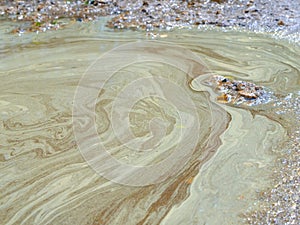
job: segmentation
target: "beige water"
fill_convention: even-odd
[[[215,101],[215,95],[209,88],[201,84],[201,80],[212,73],[233,76],[269,87],[279,98],[289,93],[298,93],[300,83],[300,50],[297,46],[262,35],[238,32],[202,31],[181,30],[162,34],[158,40],[165,43],[150,42],[151,38],[144,33],[104,31],[99,24],[89,25],[75,25],[65,30],[43,34],[30,34],[20,37],[9,35],[5,30],[11,25],[3,22],[0,26],[1,33],[0,66],[0,110],[1,114],[0,141],[1,178],[0,183],[1,224],[213,224],[243,224],[242,214],[250,207],[255,207],[256,193],[270,186],[272,170],[280,143],[284,141],[289,123],[276,117],[272,104],[253,108],[237,108],[220,104]],[[140,40],[137,44],[114,51],[115,47]],[[109,154],[102,156],[98,146],[99,142]],[[111,158],[118,160],[119,166]],[[174,160],[167,160],[174,156]]]

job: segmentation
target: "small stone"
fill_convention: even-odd
[[[230,101],[230,97],[226,94],[223,94],[217,97],[217,101],[221,103],[228,103]]]
[[[249,92],[244,90],[240,91],[238,91],[239,94],[244,97],[250,99],[256,99],[257,97],[258,96],[254,93]]]

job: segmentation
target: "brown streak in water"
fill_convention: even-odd
[[[222,144],[219,135],[223,133],[227,129],[231,116],[227,114],[228,121],[221,121],[222,125],[218,126],[215,130],[212,136],[208,133],[205,139],[208,140],[205,146],[201,147],[202,143],[198,143],[191,160],[184,168],[182,173],[175,177],[170,178],[161,184],[155,185],[148,187],[138,188],[138,191],[134,191],[131,195],[123,198],[117,205],[111,206],[111,209],[105,209],[97,215],[92,224],[95,225],[110,224],[109,219],[119,208],[131,206],[132,202],[146,197],[151,198],[151,193],[156,193],[166,185],[166,188],[160,195],[159,199],[152,203],[145,213],[145,216],[136,225],[149,224],[160,224],[161,222],[175,204],[179,204],[189,197],[189,188],[190,186],[186,181],[197,174],[202,165],[210,159],[216,152],[218,147]],[[159,212],[162,207],[165,210],[163,214],[157,217],[157,212]],[[155,221],[153,221],[152,215],[156,215]],[[202,159],[198,160],[201,155]],[[219,110],[223,110],[220,107]]]
[[[17,181],[7,182],[5,189],[7,193],[3,192],[3,196],[11,195],[19,191],[23,194],[19,200],[26,203],[29,202],[29,198],[39,191],[45,189],[48,184],[54,179],[59,179],[61,175],[68,174],[65,172],[56,174],[56,171],[63,171],[64,166],[83,161],[78,152],[77,157],[64,157],[72,150],[77,151],[70,121],[71,119],[70,112],[59,112],[50,104],[51,98],[44,94],[38,102],[47,107],[46,112],[47,116],[52,115],[48,119],[29,124],[23,124],[13,119],[8,120],[3,123],[5,130],[10,132],[22,131],[26,131],[27,138],[13,137],[9,134],[10,139],[6,141],[11,145],[4,148],[10,148],[15,146],[22,145],[26,147],[26,152],[17,154],[11,161],[18,159],[25,159],[24,155],[34,153],[37,160],[53,157],[54,161],[41,160],[43,170],[38,173],[28,176],[28,175],[34,168],[24,172],[28,180],[19,182]],[[212,131],[212,136],[209,131],[204,138],[207,143],[198,143],[190,161],[184,167],[179,175],[168,179],[160,184],[139,188],[124,187],[120,192],[112,192],[111,195],[118,195],[108,199],[109,203],[102,209],[95,213],[96,217],[93,221],[93,225],[100,224],[109,224],[114,214],[128,205],[133,204],[135,207],[139,202],[156,196],[157,192],[161,193],[160,198],[153,202],[145,213],[142,218],[139,218],[138,224],[159,224],[175,204],[179,204],[190,196],[189,187],[191,186],[185,181],[197,174],[202,165],[212,157],[221,143],[219,135],[225,131],[231,118],[227,116],[227,120],[218,121],[216,130]],[[191,63],[196,66],[191,68],[190,74],[187,75],[185,83],[188,88],[191,79],[198,76],[197,74],[204,72],[204,67],[194,62]],[[27,212],[18,218],[17,222],[20,222],[35,209],[40,208],[40,203],[29,208]],[[60,139],[54,137],[59,134],[60,128],[63,128],[68,132]],[[154,220],[151,216],[156,214],[161,208],[165,209],[164,213]],[[34,184],[33,190],[23,192],[23,188]],[[43,147],[36,147],[25,141],[31,141],[35,144],[41,143]],[[8,215],[12,215],[14,205],[6,210],[12,212]],[[104,108],[100,107],[99,111],[106,113]],[[106,101],[99,104],[108,104],[110,100]],[[108,130],[109,125],[104,128],[104,132]],[[4,156],[0,154],[0,159],[4,160]],[[50,152],[44,147],[51,147]],[[43,202],[53,198],[47,197]],[[121,188],[117,183],[112,185]],[[189,88],[194,95],[196,92]],[[34,134],[36,132],[40,133],[38,135]],[[96,185],[101,185],[100,181]],[[54,195],[59,195],[59,191]],[[122,198],[117,200],[115,198]]]
[[[149,222],[145,223],[149,217],[151,213],[154,213],[160,210],[158,209],[164,206],[166,210],[165,211],[165,212],[157,222],[156,224],[160,224],[161,222],[168,213],[172,208],[174,205],[178,204],[186,199],[189,195],[188,188],[191,186],[185,182],[189,177],[194,176],[198,173],[199,167],[200,162],[196,162],[192,165],[186,170],[181,174],[179,175],[177,180],[176,180],[170,185],[168,187],[161,195],[162,197],[152,204],[148,211],[148,214],[136,225],[149,224]],[[178,193],[175,195],[174,197],[174,193]]]

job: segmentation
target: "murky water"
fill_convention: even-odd
[[[241,214],[255,203],[256,192],[270,186],[272,170],[281,143],[286,140],[289,127],[289,118],[277,118],[272,103],[252,108],[236,108],[215,102],[215,95],[210,88],[201,84],[201,79],[211,73],[233,76],[238,79],[248,80],[270,88],[279,99],[290,93],[298,93],[300,81],[300,50],[297,46],[252,33],[183,30],[162,34],[161,43],[140,41],[151,39],[143,33],[129,32],[114,32],[95,25],[85,26],[74,25],[66,30],[37,35],[33,34],[17,37],[5,33],[10,24],[1,23],[0,103],[1,117],[0,137],[1,165],[1,216],[3,224],[220,224],[242,224]],[[128,53],[122,49],[103,55],[119,46],[140,40]],[[93,148],[99,140],[110,154],[103,156]],[[112,155],[122,165],[134,165],[130,168],[107,163]],[[135,168],[149,167],[145,174]],[[167,161],[172,155],[175,161]],[[96,132],[97,138],[90,131]]]

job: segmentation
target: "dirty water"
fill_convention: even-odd
[[[1,179],[0,183],[2,224],[219,224],[243,224],[243,213],[256,202],[258,192],[270,186],[272,171],[282,144],[288,138],[287,134],[294,124],[291,118],[276,115],[276,107],[272,102],[254,107],[237,107],[216,102],[216,93],[202,83],[203,79],[213,74],[232,77],[236,79],[249,81],[267,87],[280,99],[291,93],[299,93],[300,71],[299,47],[285,41],[272,39],[265,35],[256,33],[188,30],[173,31],[161,35],[156,42],[144,33],[130,31],[116,32],[100,28],[99,24],[70,26],[64,30],[38,34],[27,34],[20,37],[5,33],[11,24],[4,22],[0,25],[1,38],[0,45],[0,108],[1,112],[0,143]],[[132,165],[134,169],[152,166],[147,174],[105,163],[108,159],[98,155],[92,148],[100,140],[105,150],[122,165]],[[87,133],[91,127],[97,134],[97,141]],[[123,45],[129,43],[130,51],[122,51]],[[174,165],[166,160],[172,156],[176,159]],[[110,65],[105,62],[111,56]],[[89,149],[93,150],[93,155],[89,154]],[[81,83],[86,78],[88,83]]]

